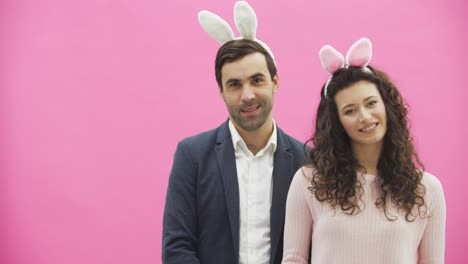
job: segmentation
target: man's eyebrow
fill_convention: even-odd
[[[265,77],[265,74],[258,72],[260,73],[256,73],[249,77],[249,79],[251,79],[259,77]]]
[[[239,82],[241,80],[232,78],[227,80],[226,79],[225,84],[227,84],[235,82]]]

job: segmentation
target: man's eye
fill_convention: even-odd
[[[260,78],[256,78],[252,81],[254,81],[254,83],[259,84],[257,83],[262,83],[263,81],[264,80]]]

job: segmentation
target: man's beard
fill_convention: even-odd
[[[264,125],[268,118],[272,110],[272,105],[271,103],[266,105],[264,104],[260,104],[260,111],[259,115],[254,118],[245,118],[241,117],[240,109],[250,106],[248,105],[242,105],[244,106],[237,108],[239,109],[234,109],[228,108],[231,117],[236,124],[244,130],[249,132],[254,131],[258,129]],[[257,102],[254,103],[249,105],[257,104],[259,103]]]

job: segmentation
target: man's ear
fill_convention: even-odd
[[[277,73],[273,78],[273,83],[274,85],[273,90],[274,94],[279,88],[279,77]]]

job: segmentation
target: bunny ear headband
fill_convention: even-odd
[[[237,39],[248,39],[253,40],[260,44],[270,55],[274,59],[271,49],[263,42],[256,38],[257,22],[257,18],[255,13],[251,6],[245,1],[237,1],[234,7],[234,18],[236,27],[240,33],[241,37],[235,38],[233,31],[227,22],[217,15],[209,11],[205,10],[198,12],[198,18],[199,22],[203,29],[214,39],[222,44],[224,44],[229,41]]]
[[[324,89],[324,97],[328,96],[327,95],[327,88],[332,78],[334,73],[340,69],[350,66],[362,67],[363,70],[367,72],[372,73],[370,69],[366,67],[370,62],[372,55],[372,44],[370,40],[366,38],[361,38],[350,47],[346,56],[346,65],[345,63],[343,55],[331,46],[327,45],[323,46],[320,50],[319,55],[322,67],[327,71],[332,74],[329,79],[328,79]]]

